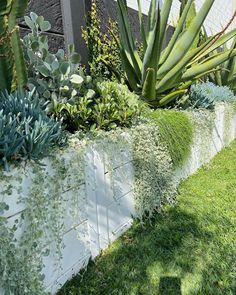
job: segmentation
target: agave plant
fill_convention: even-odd
[[[209,76],[210,80],[220,86],[228,86],[235,94],[236,92],[236,57],[232,57],[232,58],[227,60],[226,62],[222,63],[216,72],[210,74]],[[230,49],[231,51],[236,50],[236,38],[235,38],[232,44]],[[228,50],[227,45],[225,45],[224,48],[224,50]]]
[[[202,44],[192,49],[192,45],[202,28],[203,23],[207,16],[215,0],[206,0],[198,13],[186,28],[186,22],[193,0],[188,0],[184,7],[173,35],[166,48],[163,50],[163,42],[168,24],[168,20],[173,0],[165,0],[161,9],[156,3],[156,0],[151,0],[147,23],[146,27],[144,24],[140,0],[138,0],[140,28],[144,52],[143,59],[139,55],[134,40],[130,26],[126,1],[124,0],[118,0],[118,19],[120,35],[120,41],[117,40],[124,70],[126,75],[127,82],[131,89],[140,95],[152,106],[159,107],[167,104],[178,96],[185,93],[188,88],[194,81],[207,74],[215,70],[217,66],[236,56],[236,49],[227,50],[219,53],[215,53],[209,57],[209,55],[236,35],[236,28],[223,36],[218,35],[209,38]]]

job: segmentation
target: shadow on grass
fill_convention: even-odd
[[[83,271],[70,282],[65,285],[59,294],[62,295],[90,295],[94,294],[99,295],[160,295],[177,295],[181,294],[181,281],[187,273],[192,273],[195,267],[196,259],[198,259],[196,252],[198,245],[198,240],[206,239],[211,240],[211,233],[202,230],[194,216],[183,211],[177,206],[168,210],[168,214],[159,214],[152,220],[152,224],[148,223],[143,226],[137,223],[107,250],[93,262],[90,262],[86,271]]]
[[[182,295],[181,288],[181,279],[177,277],[170,277],[166,276],[168,277],[162,277],[160,278],[159,289],[159,294],[162,295]]]
[[[234,148],[225,150],[213,162],[210,169],[203,169],[195,176],[189,179],[187,183],[181,186],[178,206],[166,208],[166,213],[156,214],[151,223],[147,223],[143,226],[136,221],[131,229],[115,242],[94,261],[90,262],[86,270],[81,271],[72,281],[67,283],[58,294],[61,295],[183,295],[236,295],[236,241],[235,237],[236,181],[235,175],[236,159],[235,155],[236,143]]]

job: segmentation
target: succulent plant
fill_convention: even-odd
[[[226,86],[218,86],[210,82],[206,82],[208,83],[199,83],[191,86],[190,91],[189,98],[190,106],[194,108],[200,108],[213,109],[216,103],[219,102],[224,102],[233,103],[236,99],[233,92]]]
[[[41,99],[50,102],[66,102],[76,100],[80,97],[84,96],[93,97],[95,93],[92,89],[92,81],[91,77],[85,75],[84,70],[79,66],[80,58],[79,54],[76,53],[73,45],[69,45],[67,54],[63,49],[59,49],[56,53],[52,53],[49,48],[48,39],[45,34],[51,27],[50,23],[43,18],[43,17],[31,12],[30,15],[25,17],[25,22],[32,31],[24,37],[25,53],[27,63],[29,71],[29,87],[31,90],[36,87],[36,91],[40,94]]]
[[[52,118],[50,119],[43,110],[40,105],[38,98],[31,92],[25,93],[21,91],[19,91],[9,94],[6,92],[0,95],[0,160],[4,165],[6,170],[9,170],[8,161],[13,158],[20,158],[38,160],[41,156],[45,156],[48,152],[49,147],[55,143],[59,139],[61,132],[61,123],[56,121]]]
[[[163,41],[168,24],[169,14],[174,0],[165,0],[161,8],[157,4],[157,0],[151,0],[147,24],[144,24],[140,0],[137,0],[139,8],[140,31],[144,50],[144,56],[140,57],[136,47],[130,25],[126,0],[118,0],[118,11],[120,39],[117,42],[119,48],[127,83],[131,89],[141,96],[153,107],[160,107],[165,105],[177,98],[177,97],[186,93],[188,88],[192,83],[208,73],[216,70],[217,66],[236,56],[236,49],[232,50],[228,50],[212,55],[210,59],[208,58],[209,54],[224,44],[236,35],[236,29],[233,30],[222,36],[214,36],[210,38],[204,43],[196,48],[191,48],[202,28],[203,23],[207,16],[215,0],[205,0],[200,10],[186,28],[186,23],[194,0],[188,0],[185,5],[173,35],[167,47],[163,50]]]
[[[25,64],[24,57],[22,49],[18,26],[17,25],[17,19],[23,16],[28,3],[27,0],[5,0],[0,2],[0,78],[0,90],[5,90],[11,91],[24,86],[27,84],[27,77]]]

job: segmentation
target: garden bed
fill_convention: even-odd
[[[135,216],[141,218],[145,212],[150,214],[152,210],[159,210],[164,202],[174,203],[175,199],[175,190],[181,180],[192,174],[201,166],[207,162],[236,137],[236,116],[233,105],[221,103],[216,106],[215,111],[194,111],[184,112],[190,119],[194,127],[192,143],[187,156],[183,163],[173,166],[166,146],[157,142],[157,138],[153,137],[158,127],[153,123],[143,123],[128,130],[119,130],[101,135],[92,140],[72,138],[67,148],[55,151],[54,156],[43,160],[41,164],[35,163],[21,164],[17,167],[11,167],[11,172],[4,172],[0,180],[1,200],[10,206],[5,215],[9,225],[13,225],[16,220],[20,225],[15,233],[16,237],[21,245],[21,249],[16,254],[17,263],[22,263],[22,254],[25,249],[36,248],[23,260],[26,265],[19,265],[19,271],[23,267],[30,267],[31,259],[34,258],[34,264],[44,265],[42,272],[44,273],[44,285],[47,291],[54,293],[69,279],[81,269],[86,266],[90,257],[94,258],[104,249],[130,227]],[[163,175],[150,175],[153,169],[157,171],[162,171]],[[152,166],[154,162],[160,163],[158,169]],[[42,256],[41,248],[45,250]]]

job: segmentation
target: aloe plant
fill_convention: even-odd
[[[144,24],[140,0],[138,0],[140,29],[144,51],[144,57],[141,59],[136,48],[129,21],[127,5],[125,0],[118,0],[118,19],[120,36],[120,40],[117,40],[124,70],[126,75],[127,82],[132,90],[140,95],[151,105],[155,107],[159,107],[167,104],[178,96],[184,94],[193,81],[215,70],[219,65],[236,56],[236,49],[226,51],[219,53],[214,53],[210,58],[206,58],[212,52],[232,38],[236,35],[236,28],[223,36],[216,36],[209,38],[202,44],[196,48],[192,48],[192,45],[202,28],[203,23],[207,16],[215,0],[206,0],[198,13],[186,28],[186,21],[194,0],[188,0],[184,7],[174,33],[167,47],[163,51],[163,43],[165,34],[168,24],[167,24],[173,0],[165,0],[161,9],[156,3],[156,0],[151,0],[147,23],[146,27]]]
[[[227,61],[220,65],[220,66],[216,72],[210,74],[210,80],[219,85],[220,86],[228,86],[235,94],[236,92],[236,57],[232,57],[232,58],[227,60]],[[231,46],[230,50],[232,51],[236,49],[236,38],[235,38]],[[228,50],[227,45],[225,45],[223,49]]]
[[[27,82],[27,77],[22,48],[21,47],[21,42],[19,33],[19,29],[17,25],[17,19],[23,16],[28,2],[27,0],[5,0],[0,2],[0,78],[0,90],[6,89],[9,91],[25,86]]]

